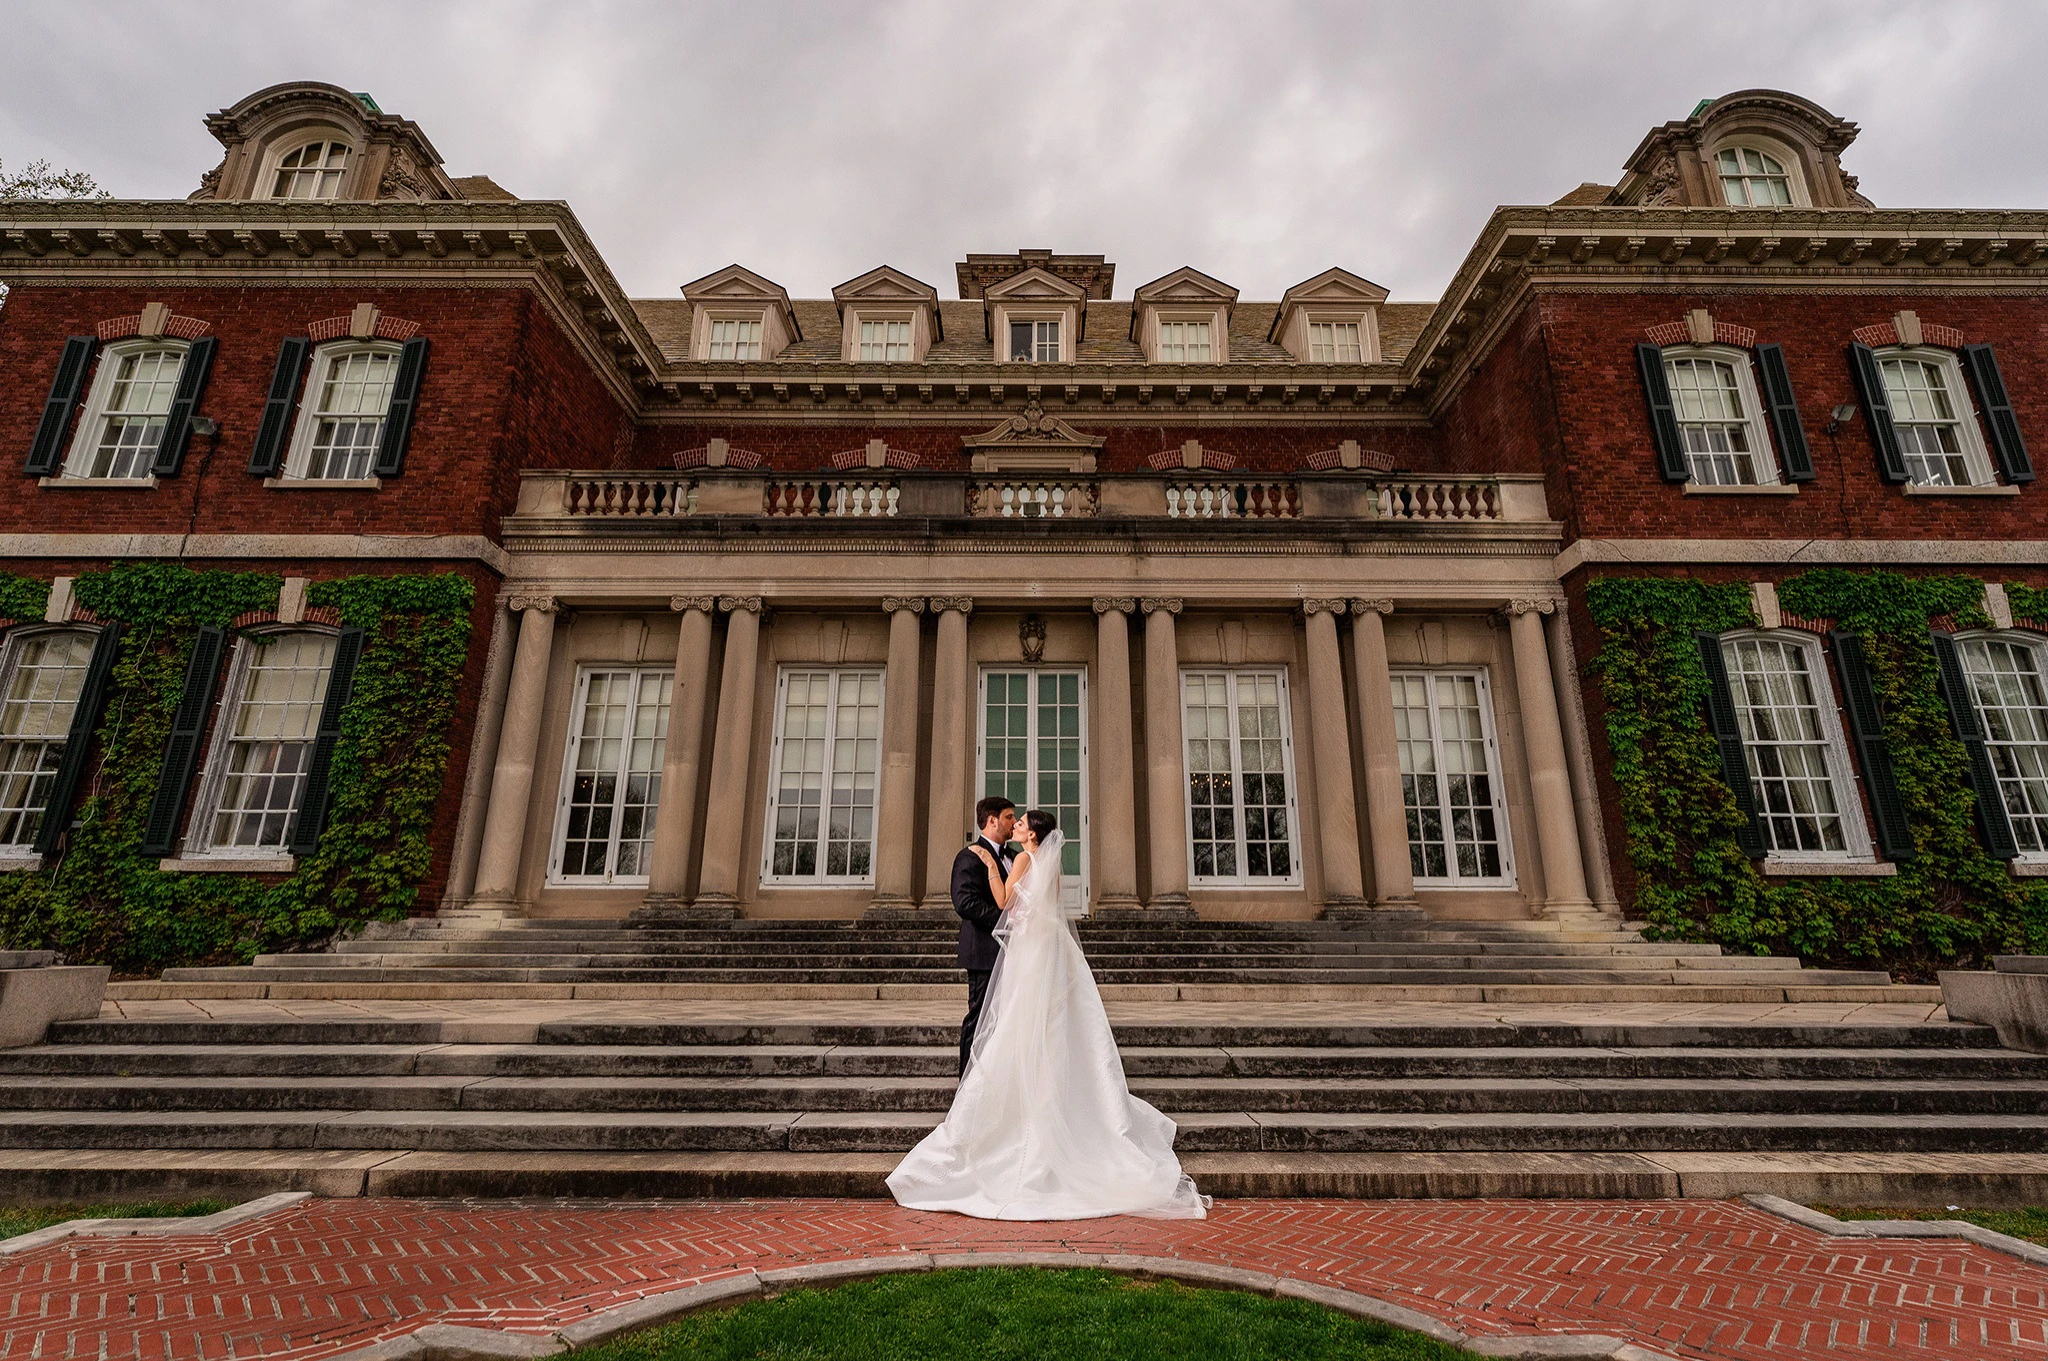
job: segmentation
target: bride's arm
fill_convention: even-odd
[[[970,848],[976,856],[982,860],[988,871],[991,893],[999,908],[1007,908],[1010,894],[1009,884],[1005,882],[998,861],[983,846],[977,845]],[[1015,882],[1014,875],[1011,882]]]

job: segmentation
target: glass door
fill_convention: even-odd
[[[1066,839],[1062,861],[1062,902],[1070,915],[1085,915],[1088,909],[1086,774],[1087,757],[1084,677],[1079,669],[1009,668],[982,672],[977,781],[981,796],[1000,795],[1012,799],[1021,811],[1037,807],[1054,814]]]

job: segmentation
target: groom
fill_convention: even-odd
[[[1002,914],[990,888],[988,868],[970,846],[959,851],[952,868],[951,900],[960,919],[958,957],[968,976],[969,1006],[962,1023],[959,1051],[959,1070],[964,1076],[999,946],[993,934]],[[1017,821],[1014,802],[1001,796],[989,796],[977,802],[975,813],[979,833],[974,844],[983,845],[996,857],[1007,878],[1013,855],[1006,847]]]

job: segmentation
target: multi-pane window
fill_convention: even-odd
[[[278,163],[271,195],[274,199],[327,200],[338,197],[350,150],[347,144],[336,141],[315,141],[287,153]]]
[[[757,320],[713,320],[710,324],[709,359],[746,361],[759,360],[761,356],[762,323]]]
[[[1512,881],[1512,865],[1487,682],[1482,671],[1398,673],[1390,677],[1412,872],[1418,883],[1502,885]]]
[[[1960,399],[1958,371],[1953,361],[1895,353],[1881,356],[1878,362],[1910,482],[1931,486],[1963,486],[1990,479],[1977,476],[1981,461],[1976,455],[1976,435],[1967,401]]]
[[[228,710],[219,718],[209,784],[218,791],[202,824],[206,851],[224,854],[274,852],[286,847],[302,798],[337,641],[329,634],[295,633],[245,639],[239,644],[237,662],[230,681]]]
[[[162,435],[186,355],[183,345],[146,344],[112,347],[102,359],[88,405],[66,465],[65,476],[76,478],[133,479],[148,476]]]
[[[1751,147],[1731,147],[1720,150],[1716,157],[1716,168],[1721,180],[1725,202],[1731,206],[1789,206],[1792,202],[1789,177],[1785,167],[1773,156]]]
[[[1213,883],[1269,884],[1298,881],[1291,753],[1284,678],[1278,671],[1187,671],[1182,675],[1183,713],[1190,806],[1189,819],[1191,870],[1195,880]]]
[[[1995,773],[2016,844],[2022,855],[2031,859],[2048,855],[2048,686],[2044,686],[2041,645],[1986,636],[1957,641],[1958,651],[1985,736],[1986,752]]]
[[[1060,324],[1058,320],[1012,320],[1010,324],[1010,360],[1020,362],[1057,362],[1061,359],[1060,340]]]
[[[1207,321],[1167,321],[1160,323],[1159,361],[1170,363],[1205,363],[1212,361],[1211,323]]]
[[[1769,851],[1783,855],[1848,857],[1865,853],[1852,783],[1828,679],[1816,641],[1775,637],[1736,637],[1722,641],[1722,652],[1743,745],[1757,816]]]
[[[94,647],[95,637],[84,632],[34,633],[12,641],[0,698],[0,847],[19,849],[33,845],[39,833]]]
[[[764,878],[773,881],[864,883],[872,881],[882,710],[883,674],[877,670],[792,669],[783,672],[772,762],[767,855]]]
[[[297,450],[291,462],[295,476],[311,479],[353,480],[369,478],[382,437],[401,352],[394,346],[342,346],[323,349],[310,390],[311,408],[301,419]]]
[[[1310,322],[1309,327],[1310,353],[1311,363],[1363,363],[1363,351],[1360,326],[1356,323]]]
[[[1085,825],[1083,801],[1085,742],[1083,735],[1082,677],[1079,671],[1018,669],[984,672],[982,727],[982,794],[1008,797],[1021,809],[1040,808],[1054,815],[1065,838],[1062,859],[1062,891],[1071,897],[1070,907],[1079,907],[1084,869]]]
[[[907,321],[883,320],[879,321],[861,321],[860,326],[859,359],[868,362],[907,362],[912,358],[911,323]]]
[[[583,883],[647,879],[659,799],[673,679],[671,670],[603,669],[586,670],[580,679],[566,759],[553,870],[557,881]]]
[[[1665,354],[1664,363],[1678,427],[1695,482],[1708,485],[1752,485],[1776,482],[1775,469],[1755,419],[1758,403],[1746,363],[1715,355],[1679,352]]]

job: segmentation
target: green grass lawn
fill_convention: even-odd
[[[1816,1206],[1821,1211],[1843,1220],[1901,1219],[1922,1220],[1958,1220],[2039,1244],[2048,1245],[2048,1207],[2028,1207],[2006,1210],[1887,1208]]]
[[[83,1218],[148,1218],[205,1216],[228,1208],[235,1202],[209,1199],[175,1203],[153,1202],[40,1207],[0,1206],[0,1239],[27,1233],[69,1220]]]
[[[803,1290],[689,1318],[576,1354],[579,1361],[842,1361],[1020,1361],[1049,1357],[1087,1358],[1091,1361],[1281,1361],[1469,1361],[1468,1354],[1384,1325],[1356,1319],[1310,1303],[1120,1277],[1097,1270],[987,1269],[889,1276],[823,1290]]]

